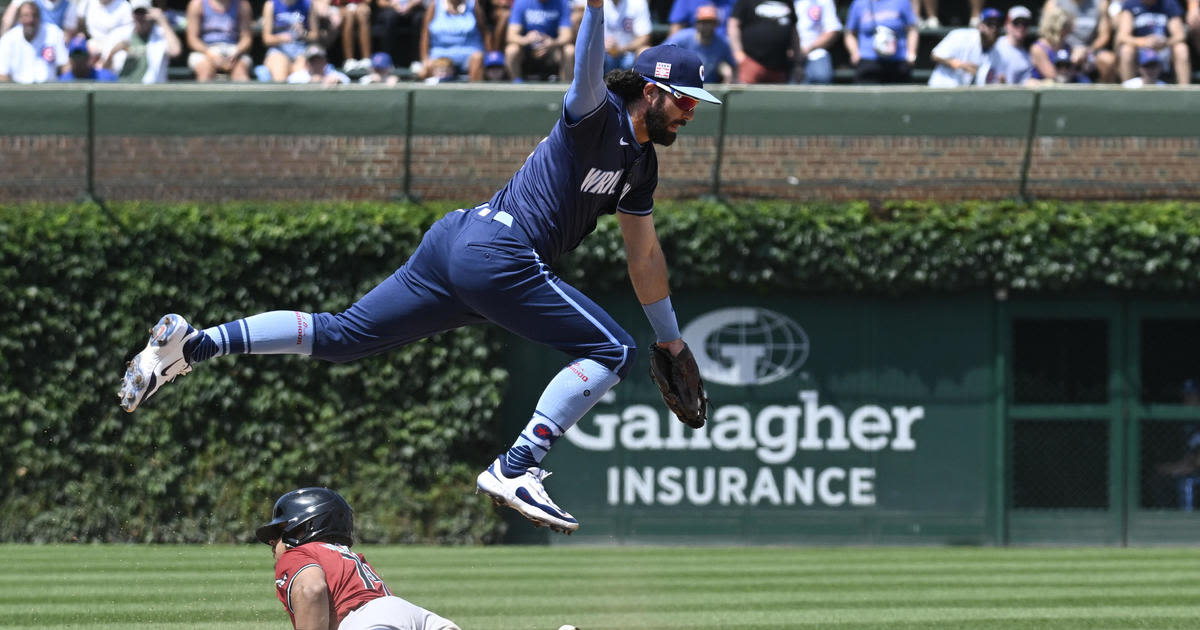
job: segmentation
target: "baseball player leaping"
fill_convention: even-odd
[[[196,363],[224,354],[302,354],[333,362],[345,362],[391,350],[444,330],[490,321],[528,339],[562,350],[574,359],[547,384],[527,425],[510,448],[478,476],[478,489],[537,523],[568,534],[578,529],[579,522],[550,499],[542,483],[547,474],[539,465],[557,439],[628,373],[634,358],[634,340],[597,304],[555,274],[551,265],[593,231],[600,214],[618,213],[631,282],[661,345],[677,356],[684,346],[669,296],[667,267],[652,220],[653,195],[657,182],[656,144],[670,146],[700,101],[721,102],[703,88],[702,64],[696,54],[674,46],[655,46],[641,53],[632,69],[604,74],[603,0],[590,0],[578,34],[575,78],[567,92],[561,118],[508,183],[485,204],[451,212],[431,226],[416,251],[401,268],[340,314],[270,311],[200,331],[176,314],[164,315],[154,327],[146,347],[129,362],[120,393],[121,406],[130,413],[168,381],[189,372]]]

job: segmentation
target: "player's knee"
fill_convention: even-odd
[[[616,343],[609,349],[610,360],[607,362],[601,361],[623,381],[636,361],[638,350],[635,339],[623,330],[616,337]]]
[[[344,363],[352,361],[362,355],[355,352],[354,343],[349,343],[353,337],[343,324],[342,314],[333,315],[329,313],[314,313],[313,318],[313,343],[311,357],[323,361],[335,363]]]
[[[625,359],[614,371],[620,381],[624,381],[628,375],[633,365],[636,361],[637,355],[637,347],[629,347],[627,349],[628,353]]]

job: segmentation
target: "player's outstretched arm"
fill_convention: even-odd
[[[684,347],[673,309],[670,303],[667,265],[654,226],[652,215],[636,215],[618,212],[618,218],[625,246],[628,269],[633,288],[655,331],[658,343],[676,354]]]
[[[331,620],[330,609],[329,591],[324,572],[319,566],[311,566],[300,571],[293,579],[290,590],[290,599],[296,630],[337,630],[336,618]]]
[[[575,122],[596,109],[605,100],[606,90],[603,74],[605,52],[604,47],[604,21],[603,0],[588,0],[588,6],[581,21],[576,42],[575,75],[566,95],[565,106],[569,122]]]

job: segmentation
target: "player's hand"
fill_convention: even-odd
[[[681,338],[673,341],[663,342],[656,344],[670,351],[672,356],[677,356],[686,346],[683,340]]]

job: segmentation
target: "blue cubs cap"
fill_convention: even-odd
[[[69,55],[84,54],[88,54],[89,52],[86,39],[81,35],[72,38],[67,47]]]
[[[982,10],[979,17],[980,22],[992,21],[999,22],[1004,22],[1004,15],[997,9],[989,7]]]
[[[1056,65],[1069,65],[1073,64],[1070,51],[1066,49],[1058,49],[1053,56],[1053,60]]]
[[[484,67],[490,67],[505,66],[505,58],[503,52],[497,50],[495,51],[491,51],[486,54],[484,60]]]
[[[1138,62],[1139,66],[1144,66],[1154,64],[1161,64],[1161,59],[1154,49],[1146,48],[1141,48],[1138,52]]]
[[[633,69],[640,74],[648,81],[677,91],[695,99],[717,104],[722,102],[703,88],[704,70],[699,56],[690,51],[674,45],[663,44],[646,49],[637,57]]]
[[[389,69],[393,67],[393,61],[390,55],[386,52],[376,52],[371,58],[371,67],[375,69]]]

